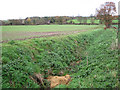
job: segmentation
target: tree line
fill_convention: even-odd
[[[92,16],[86,17],[78,16],[74,17],[66,16],[61,16],[47,17],[28,17],[24,19],[12,19],[0,21],[2,22],[1,25],[42,25],[57,24],[61,25],[64,24],[86,24],[84,25],[88,24],[92,25],[90,24],[102,24],[102,20],[96,17],[91,15]],[[79,23],[77,23],[74,21],[72,21],[76,19]],[[97,20],[99,20],[99,23],[94,22]],[[119,17],[114,18],[116,19]],[[89,22],[86,21],[90,20],[89,21]]]

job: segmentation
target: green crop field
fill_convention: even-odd
[[[113,20],[112,22],[114,23],[118,23],[118,20]]]
[[[69,23],[72,21],[75,23],[80,23],[77,19],[73,19],[71,20],[66,21]],[[99,24],[99,20],[94,20],[94,23]],[[118,20],[113,20],[112,23],[118,23]],[[88,18],[87,23],[91,23],[91,20],[89,19]],[[84,23],[83,21],[83,19],[81,23]]]
[[[2,26],[2,37],[3,41],[6,40],[4,41],[9,40],[9,41],[11,40],[20,39],[29,38],[42,36],[46,36],[51,35],[51,36],[53,35],[57,35],[67,33],[71,33],[75,31],[81,32],[85,30],[92,30],[100,26],[94,25],[90,25],[92,26],[86,25],[87,26],[83,25],[29,25],[27,26],[21,25],[19,26]]]
[[[80,30],[92,28],[96,27],[98,25],[90,25],[92,26],[86,25],[30,25],[26,26],[28,25],[23,26],[25,25],[22,25],[18,26],[2,26],[2,30],[5,31],[21,31],[36,32],[45,32],[60,31],[65,31],[76,30]]]
[[[2,44],[2,87],[5,88],[43,88],[50,87],[50,83],[46,78],[49,76],[63,76],[67,74],[71,75],[71,80],[68,85],[59,85],[54,88],[117,88],[119,85],[118,76],[118,59],[117,38],[117,34],[115,30],[113,29],[109,29],[105,30],[104,31],[103,26],[93,26],[85,25],[87,26],[75,25],[41,25],[39,26],[4,26],[3,28],[3,32],[5,31],[9,33],[10,31],[14,33],[14,32],[18,31],[23,32],[21,31],[36,32],[49,32],[64,31],[87,30],[87,32],[71,34],[58,37],[58,36],[51,37],[35,38],[30,39],[21,41],[19,40],[15,41],[13,40],[6,43],[0,44],[1,46]],[[43,79],[43,83],[41,84],[36,82],[30,78],[31,76],[35,78],[34,73],[38,73],[42,74]],[[81,61],[79,63],[75,63],[79,61]],[[63,72],[62,74],[59,72]]]
[[[70,21],[73,21],[75,23],[80,23],[80,22],[76,19],[71,19],[73,20],[69,20],[66,22],[70,23]],[[99,24],[99,20],[95,20],[94,23]],[[89,19],[88,18],[87,23],[91,23],[91,20]],[[81,23],[84,23],[82,19],[82,22]]]

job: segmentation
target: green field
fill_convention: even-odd
[[[73,21],[75,23],[80,23],[80,22],[76,19],[72,19],[74,20],[69,20],[66,22],[70,23],[70,21]],[[113,20],[112,23],[118,23],[118,20]],[[95,20],[94,23],[99,24],[99,20]],[[89,19],[88,18],[87,23],[91,23],[91,20]],[[82,19],[82,22],[81,23],[84,23]]]
[[[72,77],[72,81],[67,85],[59,85],[54,88],[117,88],[119,85],[118,76],[118,59],[117,38],[117,32],[112,29],[103,30],[103,26],[93,26],[85,25],[87,26],[75,25],[40,25],[38,26],[4,26],[3,28],[3,32],[5,31],[9,33],[9,31],[14,32],[18,31],[23,32],[21,31],[36,32],[43,32],[64,31],[84,30],[84,29],[88,31],[86,32],[81,32],[73,34],[66,35],[58,37],[58,36],[51,37],[35,38],[27,40],[19,41],[10,41],[7,43],[3,43],[2,46],[2,78],[2,87],[5,88],[41,88],[50,87],[49,82],[45,78],[52,75],[53,76],[63,76],[67,74],[68,74]],[[39,84],[30,79],[30,76],[34,76],[34,73],[40,73],[43,75],[44,81],[43,79],[43,84]],[[81,60],[80,64],[76,62]],[[62,70],[63,74],[59,74]],[[51,71],[51,73],[48,72]]]
[[[94,25],[90,25],[92,26],[86,25],[87,26],[83,25],[31,25],[25,26],[27,25],[23,26],[25,25],[22,25],[18,26],[2,26],[2,37],[3,41],[7,40],[11,41],[9,40],[21,39],[33,37],[45,36],[52,35],[56,34],[55,35],[64,33],[68,33],[73,31],[77,31],[90,30],[96,29],[96,28],[100,26]]]
[[[119,20],[114,20],[111,22],[115,23],[118,23]]]
[[[80,22],[76,19],[72,19],[74,20],[69,20],[66,22],[70,23],[68,22],[73,21],[75,23],[80,23]],[[95,20],[94,23],[99,24],[99,20]],[[90,18],[89,20],[88,18],[87,23],[91,23]],[[84,23],[82,19],[82,22],[81,23]]]
[[[25,25],[22,25],[18,26],[2,26],[2,31],[20,31],[35,32],[46,32],[61,31],[66,31],[77,30],[90,29],[95,27],[98,25],[90,25],[92,26],[86,25],[30,25],[26,26],[28,25],[23,26]]]

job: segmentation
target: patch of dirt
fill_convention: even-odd
[[[64,76],[50,76],[46,79],[49,81],[50,81],[50,87],[53,88],[57,86],[57,85],[61,85],[62,84],[67,85],[71,80],[71,79],[70,75],[66,75]]]
[[[71,81],[71,79],[70,75],[67,75],[63,76],[49,76],[46,78],[50,83],[50,88],[54,88],[55,86],[63,84],[66,85]],[[42,85],[45,89],[46,85],[45,87],[44,82],[45,78],[43,78],[43,75],[39,73],[38,74],[36,73],[35,72],[33,76],[30,76],[31,80],[32,80],[36,83],[41,86]]]

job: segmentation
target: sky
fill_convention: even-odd
[[[118,3],[120,0],[1,0],[0,3],[0,20],[15,19],[25,19],[27,17],[37,16],[41,17],[46,16],[79,16],[77,15],[82,16],[90,16],[91,14],[95,15],[96,8],[99,8],[101,4],[105,4],[103,3],[109,1],[115,2],[117,10],[118,12]]]

